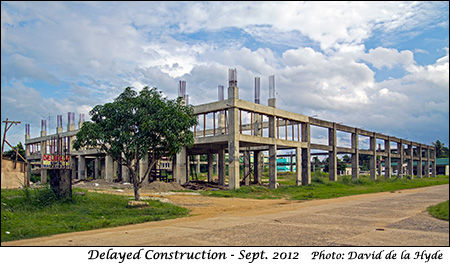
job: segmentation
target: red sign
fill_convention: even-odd
[[[62,168],[70,168],[70,156],[66,155],[43,155],[42,163],[42,167],[45,168],[59,169]]]

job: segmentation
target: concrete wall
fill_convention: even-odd
[[[2,159],[1,164],[1,188],[4,189],[10,189],[19,188],[24,186],[25,179],[26,165],[25,163],[17,162],[17,165],[15,170],[14,167],[15,162],[10,160],[4,159]]]

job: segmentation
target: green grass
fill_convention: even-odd
[[[74,195],[72,200],[59,200],[55,198],[53,192],[48,188],[41,189],[9,190],[1,190],[1,242],[7,241],[45,236],[69,232],[81,231],[154,221],[177,218],[188,215],[189,210],[169,204],[153,200],[143,200],[150,203],[148,207],[134,208],[127,205],[128,201],[134,199],[131,197],[82,191],[85,195],[80,195],[81,189],[74,189]]]
[[[408,180],[403,183],[398,180],[394,181],[395,177],[387,180],[381,177],[377,180],[372,180],[367,176],[362,176],[354,182],[350,176],[339,176],[338,181],[334,182],[329,181],[327,174],[317,172],[312,174],[311,184],[304,186],[295,187],[295,174],[289,173],[278,174],[278,177],[280,186],[275,190],[270,189],[265,185],[261,186],[255,185],[249,186],[245,186],[235,190],[208,191],[202,192],[205,195],[220,197],[233,197],[244,198],[267,199],[278,199],[282,198],[286,199],[295,200],[325,199],[361,194],[389,191],[393,192],[398,190],[437,185],[445,184],[449,184],[449,176],[443,176],[424,178],[415,178],[412,182]],[[268,180],[263,178],[263,183],[267,184]]]
[[[434,217],[444,220],[449,221],[449,200],[446,201],[430,207],[428,209],[429,213]]]

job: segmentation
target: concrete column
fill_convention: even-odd
[[[276,189],[278,185],[277,182],[277,146],[275,145],[269,145],[269,188],[272,189]]]
[[[277,181],[277,146],[275,145],[269,145],[269,188],[274,189],[276,189],[278,184]],[[269,116],[269,138],[276,138],[276,123],[277,117],[275,116]],[[272,99],[268,99],[268,105],[275,108],[276,106],[276,99],[274,98],[270,98]]]
[[[99,161],[98,157],[96,157],[94,163],[94,179],[98,179],[99,177]]]
[[[222,135],[226,133],[225,126],[225,115],[223,113],[219,113],[218,118],[218,131],[220,135]]]
[[[31,163],[29,162],[28,161],[25,176],[25,181],[26,181],[25,185],[29,187],[30,186],[31,170]],[[26,145],[27,140],[31,139],[29,134],[25,134],[25,158],[27,159],[30,155],[30,145]]]
[[[139,176],[140,180],[143,180],[145,174],[148,169],[148,155],[144,157],[144,158],[139,161]]]
[[[183,147],[179,153],[175,155],[174,164],[174,178],[176,182],[183,185],[183,184],[187,183],[188,179],[187,162],[187,152],[185,147]]]
[[[253,123],[254,123],[253,126],[253,135],[255,136],[259,136],[261,132],[262,129],[260,123],[261,122],[260,119],[260,115],[255,113],[253,119],[254,120]]]
[[[220,186],[224,186],[225,184],[225,175],[226,171],[225,166],[226,168],[225,157],[225,149],[221,148],[219,151],[218,156],[218,174],[219,184]]]
[[[70,161],[70,166],[72,180],[73,179],[79,178],[77,176],[77,165],[76,167],[77,156],[71,156]]]
[[[86,169],[85,156],[83,155],[79,155],[78,158],[78,179],[81,180],[85,180],[86,178]]]
[[[370,150],[371,150],[373,154],[370,158],[370,178],[371,180],[375,180],[377,179],[376,164],[377,153],[376,146],[376,135],[374,132],[374,136],[370,137]]]
[[[212,153],[208,153],[207,155],[208,165],[208,182],[213,182],[213,155]]]
[[[355,133],[352,133],[351,137],[352,139],[352,149],[354,149],[354,154],[353,152],[351,156],[352,174],[352,180],[356,181],[359,177],[359,130],[357,129],[355,129]]]
[[[400,140],[400,143],[396,144],[398,145],[398,152],[400,156],[398,166],[398,175],[399,175],[403,176],[404,172],[403,171],[404,153],[404,151],[403,140]]]
[[[244,151],[243,153],[243,157],[244,171],[245,184],[247,187],[250,183],[250,151]]]
[[[294,166],[293,157],[294,157],[293,154],[290,154],[290,172],[293,172],[293,164]]]
[[[63,133],[63,127],[61,126],[62,127],[57,127],[56,130],[57,133]]]
[[[391,150],[390,139],[388,136],[388,140],[385,140],[385,152],[387,152],[387,156],[385,162],[385,178],[390,179],[392,176],[391,161],[392,159],[391,154]]]
[[[239,110],[236,108],[230,108],[229,111],[229,132],[230,138],[228,142],[229,160],[229,167],[228,171],[229,177],[229,189],[237,189],[240,187],[239,178],[240,180],[239,151],[239,140],[238,136],[239,132]]]
[[[259,151],[254,151],[254,183],[259,184],[261,184],[262,181],[261,174],[263,170],[263,168],[262,167],[264,158],[263,157],[263,152]]]
[[[200,155],[196,155],[195,158],[196,172],[198,176],[200,173]]]
[[[129,169],[126,166],[122,165],[122,182],[131,182],[129,173]]]
[[[301,149],[300,147],[296,147],[296,152],[295,156],[296,160],[295,162],[296,168],[295,174],[296,180],[296,186],[300,186],[301,184],[302,169],[301,160]]]
[[[43,166],[43,154],[44,156],[47,152],[47,145],[46,141],[41,141],[40,144],[41,162],[41,167],[40,171],[41,177],[41,183],[43,184],[47,183],[47,168],[46,170]],[[46,131],[41,131],[41,137],[46,136]]]
[[[431,155],[432,159],[433,159],[431,163],[432,173],[432,177],[436,177],[436,150],[434,149],[431,150]]]
[[[67,130],[68,132],[71,131],[75,130],[76,128],[75,129],[75,124],[67,124]]]
[[[413,167],[414,169],[414,151],[412,143],[409,145],[408,146],[407,153],[410,157],[410,159],[408,161],[408,175],[410,175],[412,179],[414,175]]]
[[[113,159],[111,156],[107,155],[105,158],[105,181],[112,182],[113,182],[114,176],[114,164]]]
[[[239,151],[239,134],[240,136],[239,127],[240,122],[239,117],[239,108],[229,108],[228,111],[228,121],[229,129],[228,134],[229,136],[228,141],[229,163],[228,176],[229,174],[229,189],[238,189],[240,186],[240,182]],[[236,85],[238,80],[234,80],[231,75],[229,78],[228,99],[233,100],[233,106],[234,104],[234,100],[238,100],[239,96],[239,89]]]
[[[311,140],[310,135],[310,124],[308,123],[303,123],[301,124],[302,128],[302,142],[306,142],[307,143],[307,147],[302,149],[301,153],[302,153],[301,165],[302,167],[302,180],[301,184],[306,185],[311,184],[311,161],[310,144]]]
[[[430,175],[430,153],[429,146],[426,146],[425,149],[426,153],[425,156],[426,154],[425,167],[425,174],[424,172],[425,177],[429,177]]]
[[[113,164],[114,170],[113,169],[114,173],[114,177],[113,180],[118,180],[119,176],[119,172],[121,171],[119,163],[116,161],[115,160]]]
[[[329,128],[328,131],[329,142],[328,143],[330,147],[331,145],[332,151],[329,152],[329,180],[332,181],[337,181],[337,144],[336,123],[333,123],[333,128]]]
[[[422,159],[423,161],[422,152],[422,146],[421,143],[418,147],[419,151],[419,160],[417,164],[417,176],[418,178],[422,178],[423,176]]]
[[[100,158],[100,179],[106,179],[106,169],[105,164],[106,158],[104,157],[102,158]]]

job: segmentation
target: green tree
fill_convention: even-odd
[[[133,183],[135,200],[140,200],[140,189],[143,183],[148,177],[150,170],[161,157],[166,156],[173,158],[184,146],[192,146],[194,139],[190,128],[198,123],[191,106],[185,106],[182,97],[175,100],[169,100],[165,97],[155,88],[145,87],[138,93],[128,86],[113,102],[95,106],[90,112],[92,122],[85,122],[76,136],[73,147],[78,150],[84,147],[99,148],[123,166],[129,169],[131,182]],[[149,167],[143,176],[139,176],[139,161],[148,155]]]
[[[432,143],[435,147],[436,153],[436,158],[448,158],[449,156],[449,149],[446,147],[444,146],[446,145],[438,140],[437,141]]]

